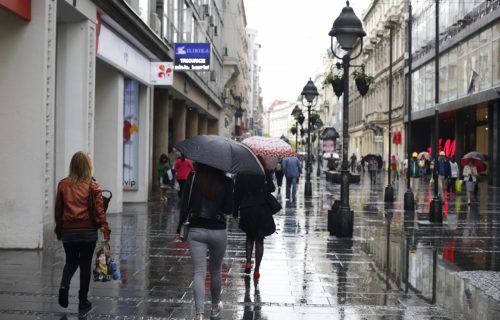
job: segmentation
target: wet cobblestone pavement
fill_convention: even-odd
[[[245,235],[237,228],[237,220],[229,222],[227,251],[223,266],[223,294],[224,310],[219,319],[269,320],[303,319],[500,319],[498,284],[500,265],[500,191],[483,185],[477,202],[468,208],[462,194],[445,203],[446,222],[442,225],[429,224],[427,218],[430,192],[423,183],[416,213],[405,213],[401,210],[404,187],[402,183],[397,186],[398,201],[388,207],[382,202],[384,182],[372,187],[363,177],[361,184],[351,186],[351,207],[355,212],[354,239],[336,239],[327,233],[327,212],[335,198],[339,198],[339,187],[322,180],[313,180],[313,198],[304,199],[302,178],[296,203],[286,202],[282,194],[283,210],[275,216],[277,233],[267,238],[259,283],[245,278],[243,272]],[[122,280],[108,283],[91,283],[90,299],[95,307],[86,315],[77,315],[78,274],[75,275],[70,293],[70,307],[65,310],[57,305],[58,287],[64,262],[64,254],[61,243],[55,242],[42,251],[0,250],[0,319],[192,319],[194,314],[192,287],[192,268],[186,243],[174,241],[178,215],[175,196],[172,192],[165,206],[158,201],[147,204],[126,204],[123,213],[109,215],[112,231],[111,250],[122,271]],[[489,271],[487,276],[474,271]],[[480,277],[483,281],[474,281],[474,277]],[[433,291],[433,273],[436,279]]]

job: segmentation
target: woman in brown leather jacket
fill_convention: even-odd
[[[81,151],[74,154],[70,163],[69,176],[61,180],[58,185],[55,207],[55,221],[56,225],[55,232],[58,239],[62,241],[66,257],[66,261],[63,271],[58,300],[60,305],[65,309],[68,305],[68,295],[71,279],[79,266],[80,269],[79,312],[89,311],[92,306],[87,298],[90,280],[92,258],[98,237],[97,228],[101,227],[105,240],[109,241],[110,231],[106,218],[103,205],[103,199],[100,186],[92,177],[92,164],[89,156]],[[89,197],[91,190],[94,194],[96,201],[96,211],[95,216],[88,211]]]

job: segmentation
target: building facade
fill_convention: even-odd
[[[263,108],[261,96],[260,77],[259,52],[261,46],[257,41],[258,31],[253,29],[247,29],[248,45],[248,53],[250,64],[250,68],[249,72],[250,76],[250,87],[248,101],[248,127],[250,134],[263,136],[263,121],[262,117],[263,113]]]
[[[435,2],[417,2],[412,5],[412,45],[410,51],[412,62],[411,80],[412,134],[411,148],[419,151],[434,147],[435,142],[438,142],[438,148],[459,159],[468,152],[473,151],[483,152],[489,156],[487,176],[490,185],[500,186],[500,142],[498,138],[500,127],[500,1],[442,0],[437,11]],[[434,122],[436,112],[438,116],[438,126],[436,132]],[[436,57],[436,38],[438,43],[438,54]],[[436,30],[436,11],[439,28]]]
[[[2,97],[1,138],[4,156],[0,162],[7,172],[0,181],[10,187],[0,194],[0,204],[4,209],[0,221],[0,248],[40,248],[53,240],[53,212],[54,196],[58,181],[67,175],[71,157],[75,151],[82,150],[91,154],[94,166],[94,175],[104,188],[112,191],[113,195],[108,212],[121,212],[123,202],[147,202],[157,185],[156,166],[161,153],[167,153],[169,147],[184,139],[201,134],[218,134],[232,136],[234,132],[234,100],[227,102],[226,53],[241,51],[245,67],[241,70],[248,70],[245,24],[244,8],[241,1],[239,15],[228,14],[227,2],[220,0],[152,0],[146,1],[92,0],[24,0],[29,15],[10,7],[11,1],[0,0],[0,93]],[[198,43],[210,43],[210,71],[172,71],[171,63],[174,57],[174,43]],[[159,84],[153,80],[159,62],[166,64],[164,76],[172,78],[170,84]],[[236,93],[243,97],[248,96],[248,76],[243,76]],[[233,31],[235,20],[240,26],[236,39],[223,37],[226,29]]]

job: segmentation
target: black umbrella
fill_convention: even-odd
[[[472,151],[463,156],[463,158],[475,158],[479,159],[483,161],[488,161],[488,155],[482,152],[474,151]]]
[[[378,166],[380,170],[381,169],[383,165],[383,160],[381,156],[376,155],[372,154],[368,154],[362,158],[361,162],[369,162],[372,158],[374,159],[378,162]]]
[[[248,147],[243,144],[225,137],[210,135],[202,135],[187,139],[177,143],[175,147],[188,158],[192,160],[218,169],[233,174],[243,173],[264,175],[264,170],[260,162],[252,151]]]

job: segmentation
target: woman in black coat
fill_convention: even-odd
[[[273,217],[266,198],[266,193],[271,193],[275,191],[275,187],[273,181],[271,172],[266,170],[265,179],[263,176],[249,175],[238,175],[236,179],[234,193],[234,217],[240,216],[239,226],[246,234],[246,254],[245,273],[249,275],[252,268],[251,262],[254,244],[255,244],[255,260],[254,279],[258,280],[260,276],[260,265],[263,257],[264,247],[264,237],[273,234],[276,229]]]

